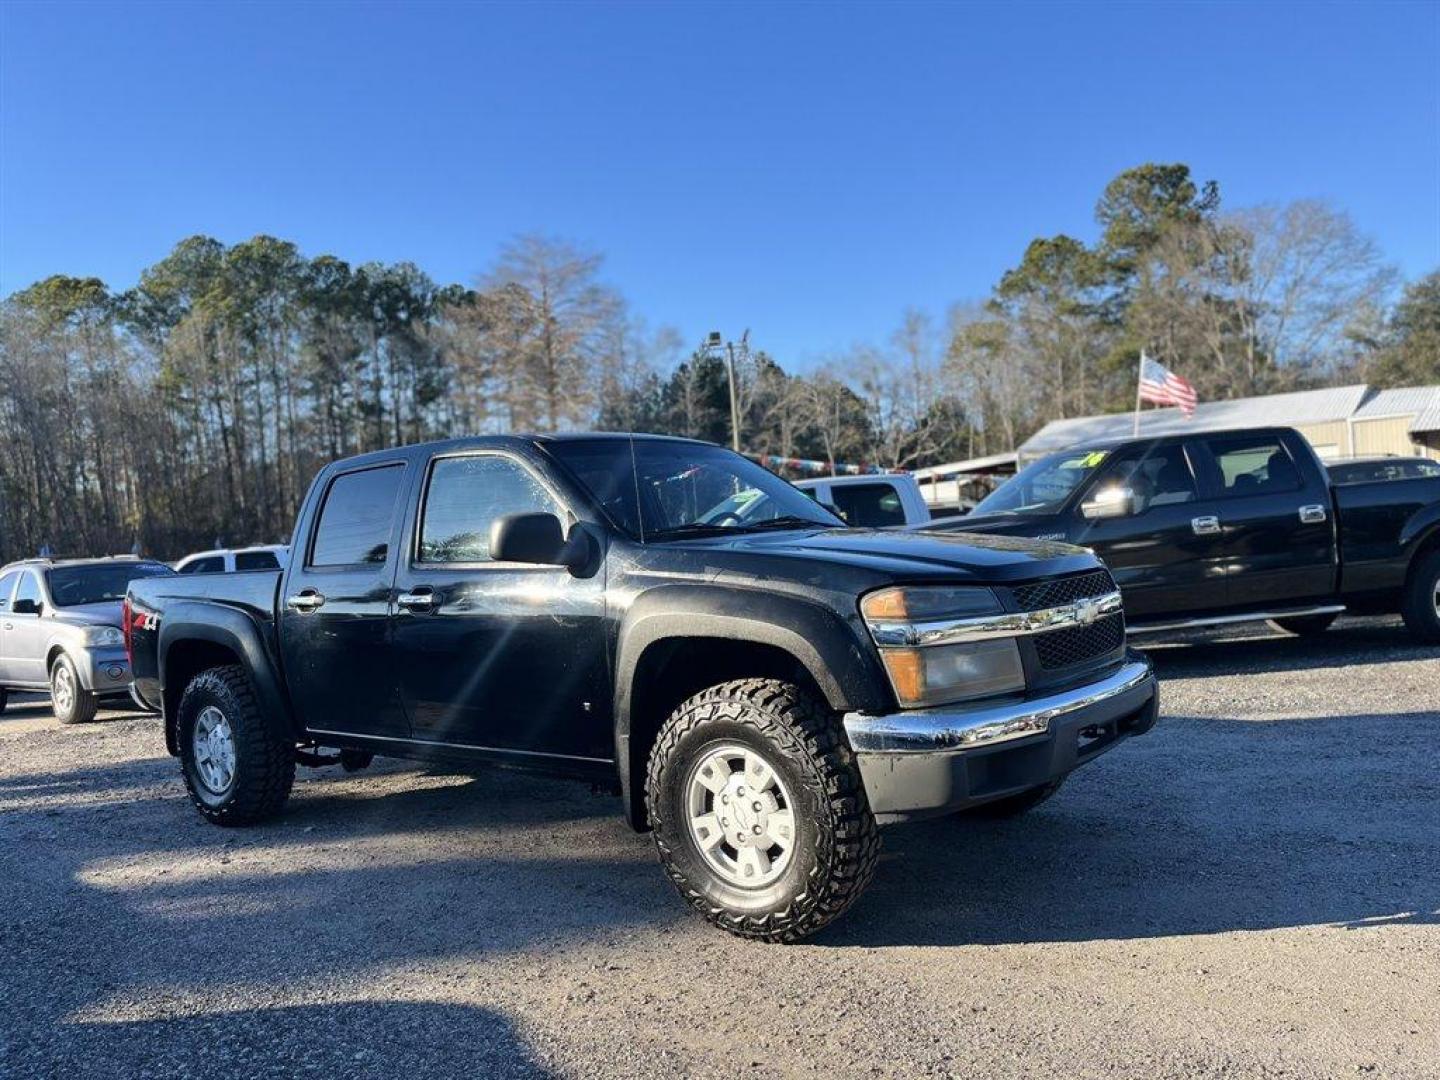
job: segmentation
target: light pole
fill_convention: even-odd
[[[737,346],[735,342],[722,342],[722,334],[717,331],[711,331],[708,335],[702,350],[706,355],[713,355],[718,349],[725,364],[728,384],[732,434],[732,448],[739,453],[740,447],[740,420],[735,362],[735,355]],[[743,359],[748,356],[748,328],[742,335],[738,346]]]

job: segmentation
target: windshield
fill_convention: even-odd
[[[1057,512],[1069,497],[1109,456],[1108,450],[1073,450],[1043,458],[1030,464],[980,502],[973,511],[974,516],[991,513],[1043,514]]]
[[[738,454],[713,445],[654,439],[590,439],[552,442],[545,446],[630,535],[649,540],[683,535],[775,527],[842,527],[843,522],[781,478]]]
[[[52,600],[56,607],[69,607],[123,600],[129,583],[138,578],[170,575],[175,572],[165,565],[150,563],[104,563],[98,564],[52,568],[45,573]]]

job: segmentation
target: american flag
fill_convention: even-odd
[[[1139,394],[1141,400],[1154,404],[1177,406],[1187,418],[1193,417],[1197,402],[1197,395],[1192,384],[1142,352],[1140,361]]]

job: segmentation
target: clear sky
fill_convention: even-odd
[[[555,234],[606,254],[606,275],[650,322],[675,324],[689,340],[712,328],[751,335],[785,364],[806,365],[830,350],[887,336],[907,305],[942,313],[953,301],[980,299],[1034,236],[1066,232],[1091,240],[1093,202],[1114,173],[1147,160],[1187,162],[1234,206],[1321,196],[1348,210],[1409,278],[1440,266],[1440,3],[999,5],[403,4],[32,4],[0,0],[0,294],[55,272],[98,276],[121,289],[185,235],[205,233],[231,243],[263,231],[351,261],[412,259],[438,280],[472,282],[507,236],[531,230]]]

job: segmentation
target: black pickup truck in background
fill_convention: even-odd
[[[289,794],[297,762],[363,767],[373,754],[524,767],[590,779],[618,792],[631,825],[652,830],[665,871],[691,906],[730,932],[770,940],[796,940],[848,909],[876,869],[879,824],[944,813],[1018,814],[1048,798],[1071,770],[1155,724],[1158,694],[1147,662],[1127,650],[1119,592],[1095,555],[1068,544],[857,529],[739,454],[690,440],[628,436],[506,437],[407,447],[331,464],[319,474],[301,509],[286,570],[136,581],[123,620],[139,694],[163,711],[166,742],[202,815],[219,824],[249,824],[278,812]]]
[[[1426,642],[1440,642],[1440,476],[1335,485],[1306,440],[1291,428],[1264,428],[1106,441],[1083,445],[1034,461],[979,504],[971,515],[921,526],[931,531],[1047,538],[1089,547],[1106,562],[1122,592],[1131,634],[1265,619],[1298,635],[1325,630],[1343,610],[1359,614],[1401,613],[1410,632]]]

